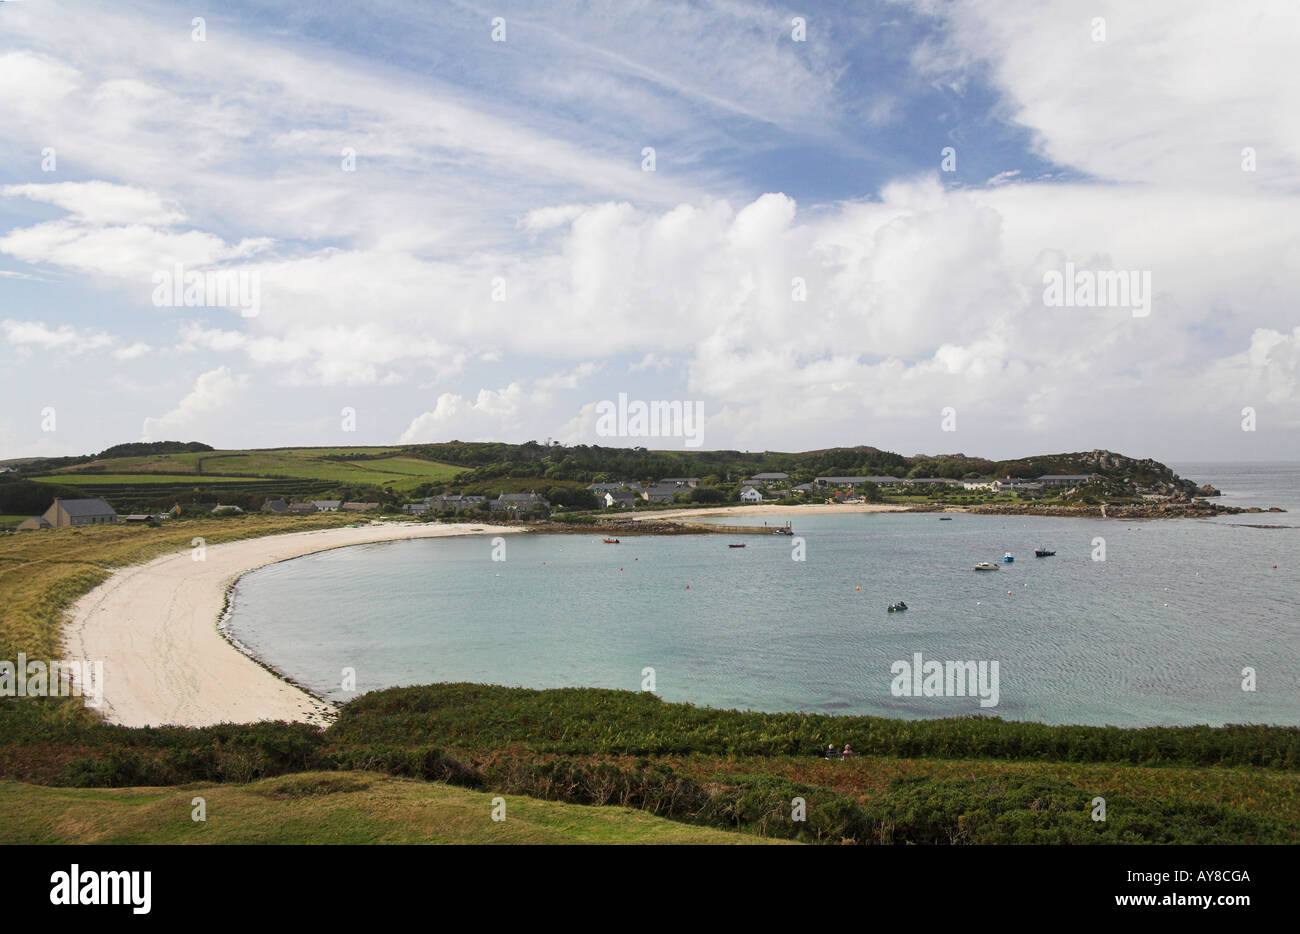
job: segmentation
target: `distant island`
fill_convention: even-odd
[[[96,514],[109,520],[156,521],[179,515],[228,517],[249,513],[358,512],[436,519],[511,520],[577,525],[617,522],[645,512],[715,507],[880,504],[913,511],[954,510],[982,513],[1101,516],[1118,518],[1199,516],[1266,511],[1261,507],[1226,507],[1212,501],[1220,491],[1179,475],[1162,463],[1101,450],[998,460],[955,454],[905,456],[866,445],[801,452],[673,451],[551,443],[452,442],[419,445],[219,450],[200,442],[123,443],[93,455],[0,461],[0,521],[8,528],[43,528],[74,520],[54,502],[102,500]]]

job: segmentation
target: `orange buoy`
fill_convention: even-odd
[[[859,586],[855,588],[857,589],[855,590],[860,591],[861,589],[861,587]]]
[[[690,585],[686,585],[686,588],[684,589],[690,589]]]

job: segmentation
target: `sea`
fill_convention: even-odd
[[[928,718],[974,715],[1057,724],[1134,726],[1244,723],[1300,725],[1300,463],[1183,463],[1171,465],[1180,475],[1221,488],[1225,505],[1282,507],[1289,511],[1207,519],[1115,520],[1076,518],[889,513],[727,518],[725,524],[791,524],[795,535],[626,536],[615,546],[594,535],[480,535],[351,546],[275,564],[247,573],[235,587],[225,628],[248,652],[314,693],[335,703],[388,686],[464,681],[541,688],[576,686],[654,691],[666,700],[720,708]],[[964,678],[923,680],[910,674],[932,662],[973,662],[985,675],[982,692]],[[981,560],[998,563],[997,572],[972,571]],[[1038,545],[1055,550],[1055,556],[1035,558]],[[886,612],[899,599],[909,604],[905,612]]]

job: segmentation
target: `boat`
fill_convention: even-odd
[[[1040,557],[1055,556],[1056,552],[1055,550],[1050,550],[1040,546],[1041,547],[1035,549],[1035,556]]]
[[[772,534],[789,536],[793,535],[792,530],[788,527],[774,529]]]
[[[899,601],[889,605],[888,612],[900,612],[909,609],[904,601]]]
[[[620,543],[619,539],[615,538],[604,538],[602,542],[609,544],[616,544]]]
[[[1012,553],[1008,552],[1004,554],[1003,559],[1002,558],[1003,563],[1014,563],[1014,557]]]
[[[745,548],[747,544],[742,543],[738,544],[729,544],[728,547],[731,548]]]
[[[973,570],[978,571],[994,571],[998,570],[998,566],[996,564],[989,562],[981,562],[974,565]]]
[[[952,517],[948,517],[944,516],[946,517],[939,517],[939,521],[952,521]]]

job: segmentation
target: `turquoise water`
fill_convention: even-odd
[[[1222,520],[1115,521],[1076,519],[888,514],[797,517],[793,522],[806,547],[806,561],[793,561],[790,538],[744,535],[746,549],[729,549],[727,536],[626,537],[620,545],[604,545],[596,535],[521,535],[505,538],[506,561],[492,561],[493,542],[484,536],[365,545],[309,556],[251,572],[236,587],[229,630],[256,655],[320,695],[337,702],[378,687],[439,681],[470,681],[539,687],[582,685],[638,690],[648,666],[664,699],[721,707],[932,717],[979,713],[1053,723],[1135,725],[1246,722],[1300,725],[1300,527],[1300,481],[1298,465],[1271,465],[1254,473],[1237,465],[1179,465],[1180,473],[1221,486],[1236,505],[1283,505],[1293,512]],[[895,697],[891,664],[918,652],[927,660],[998,661],[999,705],[983,709],[974,697]],[[1017,560],[993,573],[974,573],[974,561],[998,561],[1006,550]],[[1258,670],[1258,691],[1240,690],[1245,666]],[[341,669],[356,669],[356,692],[341,691]],[[1058,550],[1053,558],[1034,559],[1033,548],[1043,542]],[[1105,538],[1106,561],[1092,561],[1096,537]],[[896,598],[909,602],[906,614],[884,612]]]

